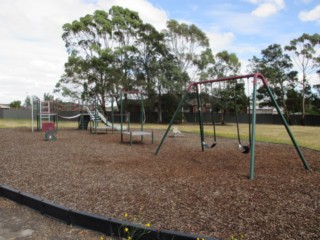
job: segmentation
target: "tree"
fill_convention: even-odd
[[[216,63],[215,60],[215,58],[210,48],[207,48],[206,50],[201,53],[199,61],[196,61],[199,68],[199,75],[200,81],[205,80],[216,77],[215,70],[214,68]]]
[[[211,73],[217,78],[232,76],[234,76],[238,74],[240,70],[241,66],[241,64],[238,58],[235,53],[230,53],[227,51],[223,51],[218,53],[217,53],[215,57],[216,61],[213,72]]]
[[[148,96],[148,100],[146,102],[146,108],[154,109],[156,103],[157,104],[158,112],[158,122],[162,122],[162,100],[163,88],[170,88],[170,83],[171,79],[164,77],[164,74],[172,69],[168,66],[163,68],[163,64],[168,61],[170,63],[170,58],[168,49],[165,42],[164,34],[157,31],[152,25],[148,24],[143,24],[138,34],[139,38],[137,47],[139,54],[137,58],[137,69],[136,73],[137,77],[137,81],[140,87],[146,92]]]
[[[237,99],[243,99],[245,96],[244,89],[244,85],[241,86],[238,84],[233,83],[229,81],[224,82],[218,82],[219,86],[214,89],[212,89],[213,93],[217,98],[215,109],[222,112],[221,117],[221,124],[225,124],[225,116],[228,109],[234,109],[239,101],[234,102],[234,98],[237,97]],[[234,76],[238,75],[240,70],[241,64],[238,58],[235,53],[230,53],[227,51],[223,51],[216,54],[215,59],[215,63],[213,67],[210,72],[212,78],[218,78]],[[237,108],[241,108],[238,105]]]
[[[283,110],[285,116],[288,121],[290,120],[290,112],[287,103],[288,95],[288,91],[294,88],[295,84],[297,80],[297,72],[292,70],[293,64],[288,54],[284,54],[282,47],[278,44],[272,44],[265,49],[261,51],[262,56],[263,57],[259,58],[255,56],[250,60],[251,66],[251,70],[254,72],[260,72],[268,79],[269,83],[269,87],[272,89],[275,96],[278,104]],[[267,93],[266,89],[262,86],[258,91],[257,98],[262,101],[260,106],[273,106],[273,104]]]
[[[209,46],[209,41],[205,33],[200,30],[199,28],[194,25],[188,25],[184,23],[180,23],[175,20],[169,20],[167,23],[167,30],[164,31],[167,43],[171,53],[177,60],[178,66],[181,72],[190,75],[187,79],[184,79],[180,86],[186,88],[189,79],[194,80],[194,78],[198,76],[199,70],[199,61],[201,58],[201,53],[206,50]]]
[[[31,107],[31,97],[29,96],[27,96],[24,101],[24,102],[23,106],[27,108]]]
[[[46,101],[53,101],[54,100],[54,96],[49,93],[44,93],[43,100]]]
[[[63,25],[64,32],[62,37],[66,44],[69,55],[68,61],[65,65],[65,73],[56,86],[56,91],[60,91],[64,95],[68,95],[80,97],[84,100],[97,99],[104,113],[106,113],[107,97],[107,93],[118,94],[121,89],[132,90],[135,86],[135,69],[137,48],[135,46],[139,29],[142,23],[137,13],[114,5],[108,12],[100,10],[95,11],[93,15],[88,15],[72,22]]]
[[[20,109],[21,107],[21,101],[19,100],[14,100],[16,101],[12,101],[9,106],[11,107],[9,108]]]
[[[166,98],[174,95],[177,97],[182,96],[181,87],[181,82],[184,80],[189,81],[189,76],[185,73],[181,72],[181,70],[178,66],[177,59],[171,54],[169,53],[158,62],[158,75],[156,79],[155,85],[158,97],[157,101],[158,117],[158,122],[162,123],[162,113],[164,108],[168,108],[167,102]]]
[[[310,34],[305,34],[295,39],[291,40],[289,45],[285,47],[285,50],[291,52],[294,58],[296,64],[299,68],[302,74],[300,83],[302,84],[302,124],[304,124],[305,115],[306,111],[306,91],[308,83],[308,78],[319,69],[320,65],[320,57],[319,53],[320,49],[320,35],[318,34],[308,35]]]
[[[297,113],[301,112],[301,104],[302,96],[301,92],[298,91],[294,88],[290,88],[289,90],[288,88],[287,94],[286,105],[288,106],[288,110],[292,113]]]

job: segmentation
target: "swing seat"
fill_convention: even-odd
[[[240,151],[245,154],[249,153],[250,151],[250,147],[248,146],[242,146],[240,143],[239,146],[238,145]]]
[[[206,142],[202,142],[202,144],[205,148],[209,149],[210,148],[208,144]]]
[[[215,147],[217,144],[217,142],[215,142],[209,147],[211,148]]]
[[[212,145],[209,146],[206,142],[202,142],[202,145],[207,149],[215,147],[217,144],[215,141]]]

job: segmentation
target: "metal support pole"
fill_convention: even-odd
[[[80,125],[81,123],[80,128],[82,130],[84,130],[85,127],[84,122],[84,101],[82,98],[81,102],[81,106],[80,113],[81,113],[80,118]]]
[[[56,114],[52,117],[54,117],[54,121],[56,128],[56,132],[58,132],[59,126],[59,120],[58,115],[59,117],[59,111],[57,102],[54,100],[53,101],[53,110],[55,113]]]
[[[47,114],[49,115],[48,119],[50,123],[51,121],[51,114],[50,101],[46,102],[48,103],[48,111]],[[52,119],[53,119],[53,118],[52,117]]]
[[[97,110],[98,112],[97,105],[97,97],[95,97],[94,100],[94,119],[95,117],[94,122],[94,129],[96,135],[97,133],[98,121],[98,117]]]
[[[253,97],[252,114],[252,118],[251,116],[252,122],[251,136],[250,149],[250,153],[251,157],[250,162],[250,170],[249,179],[252,180],[254,179],[255,158],[255,140],[256,122],[256,94],[257,82],[256,75],[253,80]],[[251,107],[249,103],[249,108]]]
[[[29,99],[31,99],[31,122],[32,132],[34,132],[34,111],[33,100],[33,96]]]
[[[123,94],[121,91],[120,96],[120,118],[121,126],[120,131],[123,132],[123,103],[122,96],[123,98]]]
[[[131,128],[131,123],[130,112],[129,112],[126,114],[125,115],[128,122],[127,126],[128,132]]]
[[[112,128],[112,133],[113,135],[114,125],[114,97],[112,94],[111,99],[111,114]]]
[[[166,131],[161,140],[161,141],[156,150],[155,155],[157,155],[167,135],[177,115],[182,107],[183,104],[185,100],[188,95],[188,91],[186,91],[183,96],[173,116]]]
[[[281,118],[282,122],[284,125],[287,131],[289,136],[290,136],[291,140],[294,145],[296,150],[302,161],[305,168],[305,169],[310,170],[310,168],[307,162],[304,157],[304,156],[299,147],[290,129],[288,124],[281,111],[275,99],[271,90],[267,84],[265,84],[265,86],[269,94],[272,101],[276,108],[278,113]]]
[[[143,124],[144,120],[144,108],[143,99],[144,101],[143,96],[143,95],[144,94],[140,93],[141,97],[141,113],[140,117],[141,125],[141,130],[143,133],[144,127],[144,122]],[[143,142],[143,135],[141,135],[141,142]]]
[[[203,124],[201,108],[202,108],[201,104],[200,91],[199,85],[196,85],[197,104],[198,110],[197,108],[198,113],[200,133],[201,147],[202,151],[204,151],[204,137]]]
[[[39,102],[39,129],[37,130],[41,131],[42,129],[42,103],[40,99]]]

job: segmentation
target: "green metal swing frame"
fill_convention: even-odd
[[[252,85],[253,83],[253,93],[252,91],[253,99],[252,114],[251,118],[252,122],[251,134],[250,147],[250,164],[249,179],[252,180],[254,179],[255,157],[255,143],[256,121],[256,102],[257,84],[258,80],[261,80],[269,95],[273,104],[274,105],[289,136],[306,170],[311,170],[299,146],[296,141],[284,116],[281,111],[279,106],[269,86],[266,78],[260,73],[254,73],[256,74],[251,74],[224,78],[220,78],[212,80],[207,80],[199,82],[194,82],[190,84],[183,95],[181,100],[169,124],[167,129],[160,142],[155,152],[155,156],[158,154],[163,143],[167,136],[169,131],[182,107],[190,91],[194,89],[196,90],[197,98],[199,120],[200,136],[201,140],[200,142],[202,150],[204,152],[204,147],[202,143],[204,136],[204,132],[203,128],[201,110],[200,101],[199,86],[203,84],[235,80],[240,79],[245,79],[253,78]]]

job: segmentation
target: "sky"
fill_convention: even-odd
[[[247,75],[248,71],[246,67],[248,60],[255,56],[259,57],[262,50],[275,43],[284,46],[289,44],[291,40],[299,37],[304,33],[312,34],[320,32],[320,0],[168,0],[1,0],[0,21],[0,103],[9,103],[18,99],[23,103],[27,96],[35,95],[42,99],[45,93],[53,94],[54,87],[64,72],[64,66],[68,57],[64,42],[61,37],[63,24],[71,22],[87,14],[91,14],[98,9],[108,10],[113,5],[125,7],[138,12],[143,21],[150,23],[159,30],[165,29],[167,20],[173,19],[189,24],[194,24],[207,34],[210,41],[210,46],[215,53],[226,50],[237,55],[242,64],[242,73]],[[317,77],[312,79],[312,84],[319,84],[320,79]]]

